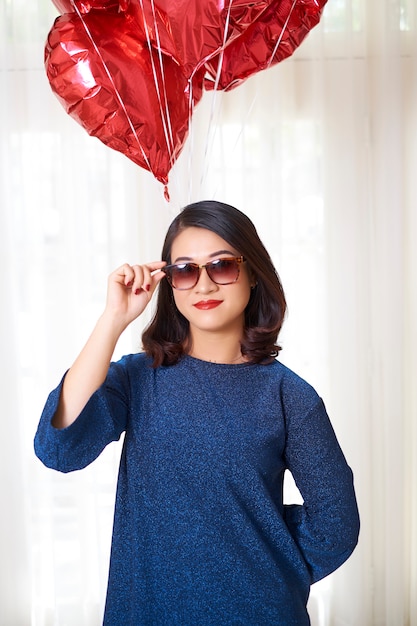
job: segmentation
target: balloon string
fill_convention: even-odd
[[[172,132],[172,128],[169,111],[165,77],[162,54],[160,48],[159,34],[154,7],[153,2],[152,3],[152,10],[154,21],[155,33],[157,41],[157,49],[162,81],[163,97],[161,94],[161,90],[155,64],[152,53],[152,46],[148,27],[144,10],[143,1],[140,0],[147,43],[149,50],[154,82],[159,104],[162,123],[168,152],[170,157],[170,162],[172,160],[174,149],[174,142]],[[165,108],[166,115],[163,113]]]
[[[294,0],[290,10],[282,29],[269,61],[266,69],[270,68],[274,57],[281,42],[284,34],[287,27],[293,11],[298,0]],[[249,106],[245,119],[242,125],[239,133],[237,137],[234,146],[232,153],[237,145],[243,133],[243,130],[247,120],[248,120],[256,102],[258,93],[256,91]]]
[[[106,63],[103,58],[101,52],[96,44],[86,23],[74,0],[71,0],[71,4],[82,23],[87,35],[91,42],[97,54],[112,85],[116,96],[129,124],[129,125],[136,140],[147,168],[154,174],[151,166],[144,150],[137,134],[136,130],[128,113],[123,100],[114,82]]]
[[[220,50],[219,61],[217,67],[216,76],[213,90],[213,94],[209,119],[208,130],[204,153],[205,170],[202,174],[200,180],[200,186],[202,186],[208,167],[208,159],[207,157],[209,150],[210,133],[212,135],[211,140],[211,145],[214,141],[215,128],[214,132],[210,132],[214,123],[214,110],[217,103],[218,93],[218,87],[220,80],[225,48],[226,46],[227,36],[230,20],[231,11],[233,0],[230,0],[225,22],[222,45]]]
[[[171,123],[169,107],[168,106],[168,99],[166,89],[165,73],[164,69],[162,53],[160,43],[159,31],[157,23],[156,16],[154,0],[151,0],[152,13],[154,21],[156,41],[157,41],[157,49],[159,58],[161,74],[163,79],[162,85],[163,85],[164,98],[167,121],[170,138],[172,150],[174,146],[174,142]]]
[[[187,205],[191,200],[193,187],[192,164],[192,159],[194,142],[193,121],[192,117],[193,115],[193,106],[192,91],[193,93],[192,85],[193,87],[192,77],[188,80],[189,86],[189,102],[188,113],[189,145],[187,164],[188,174],[187,178],[189,182],[188,187],[188,200]]]
[[[170,114],[166,89],[166,85],[164,67],[162,55],[160,48],[159,32],[156,18],[154,5],[152,0],[152,13],[154,22],[155,34],[157,42],[157,49],[162,82],[163,94],[165,105],[166,118],[164,115],[164,111],[158,77],[154,60],[152,53],[152,46],[142,0],[140,1],[142,12],[143,21],[150,58],[155,88],[158,100],[161,119],[170,164],[171,168],[173,164],[174,148],[174,144]],[[167,184],[164,187],[164,197],[167,202],[171,201]]]
[[[223,36],[223,40],[220,53],[219,61],[217,69],[215,82],[214,89],[216,92],[220,81],[221,71],[222,63],[223,65],[224,52],[226,45],[228,29],[229,29],[230,17],[233,0],[230,0],[228,11],[226,17],[224,31]]]
[[[273,59],[278,49],[279,45],[280,45],[284,34],[288,26],[289,21],[294,10],[298,0],[293,0],[293,2],[290,10],[282,29],[279,37],[276,43],[273,51],[269,61],[265,69],[269,69],[273,61]]]
[[[288,27],[289,21],[294,10],[298,0],[293,0],[289,13],[286,19],[269,61],[265,69],[269,69],[280,44],[281,44],[284,34]],[[242,136],[244,128],[257,100],[257,93],[255,93],[250,104],[244,121],[234,143],[233,152],[238,144],[240,139]],[[225,26],[223,46],[221,50],[219,63],[217,69],[215,81],[213,90],[216,92],[220,80],[221,72],[221,68],[223,60],[225,44],[225,38],[227,31]],[[209,124],[209,131],[215,114],[213,113],[215,100],[217,96],[217,92],[213,98],[212,107]],[[231,1],[229,7],[226,23],[228,25],[229,18],[232,0]],[[205,160],[208,152],[208,136],[205,151]],[[202,184],[205,174],[202,174],[200,185]]]

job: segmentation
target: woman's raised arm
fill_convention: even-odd
[[[131,266],[127,264],[120,267],[109,276],[108,283],[106,306],[86,344],[65,377],[58,408],[52,422],[55,428],[62,429],[73,423],[92,395],[101,385],[105,380],[111,359],[119,337],[131,322],[141,315],[148,304],[160,280],[166,275],[158,271],[164,266],[166,262],[154,262],[144,265],[137,265]]]

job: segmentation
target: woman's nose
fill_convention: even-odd
[[[200,275],[196,285],[195,290],[202,293],[211,292],[217,289],[217,285],[210,278],[205,267],[201,268]]]

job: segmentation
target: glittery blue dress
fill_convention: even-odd
[[[219,365],[185,356],[176,366],[153,368],[145,354],[130,355],[111,365],[107,379],[72,425],[59,431],[50,425],[57,406],[61,385],[49,395],[35,438],[35,452],[46,466],[65,472],[81,469],[93,461],[110,441],[117,440],[125,432],[117,489],[110,568],[104,624],[110,626],[306,626],[310,623],[306,608],[310,585],[336,569],[348,558],[358,541],[359,521],[351,471],[340,448],[322,402],[312,387],[277,360],[269,365]],[[301,505],[283,505],[283,476],[286,469],[291,471],[305,502]]]

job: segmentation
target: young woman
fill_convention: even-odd
[[[359,522],[351,471],[339,446],[321,399],[311,386],[279,362],[277,340],[287,305],[277,273],[251,221],[237,209],[219,202],[207,201],[189,205],[176,217],[168,230],[160,261],[137,266],[123,265],[109,276],[107,303],[87,344],[56,390],[49,395],[35,438],[36,453],[46,466],[65,472],[81,469],[93,461],[108,443],[125,434],[117,490],[110,569],[104,623],[108,626],[223,626],[302,626],[310,624],[306,607],[310,585],[336,569],[349,557],[357,542]],[[144,311],[158,286],[157,305],[153,319],[143,335],[144,352],[110,363],[119,334]],[[304,505],[283,505],[283,477],[286,469],[290,470],[303,497]]]

